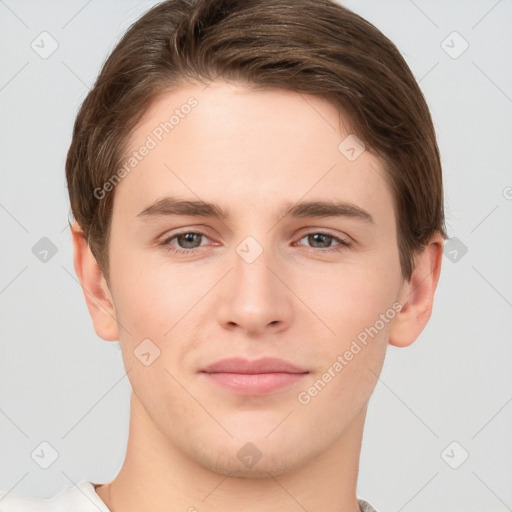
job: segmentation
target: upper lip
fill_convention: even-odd
[[[227,373],[250,374],[279,373],[292,373],[297,374],[304,373],[308,373],[308,371],[298,367],[284,360],[269,357],[265,357],[254,360],[250,360],[242,358],[229,358],[218,361],[203,368],[200,372],[211,373]]]

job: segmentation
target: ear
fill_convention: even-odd
[[[119,339],[119,333],[113,299],[109,288],[100,267],[91,251],[86,239],[83,231],[76,221],[72,223],[71,230],[73,243],[74,257],[74,267],[83,290],[86,302],[93,324],[96,334],[103,339],[109,341],[115,341]]]
[[[416,255],[414,270],[409,281],[404,281],[398,300],[402,307],[393,320],[391,326],[389,342],[393,346],[403,347],[411,345],[418,337],[425,327],[431,315],[432,311],[434,294],[439,280],[443,250],[443,237],[437,232],[422,252]]]

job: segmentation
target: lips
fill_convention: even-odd
[[[241,358],[230,358],[221,360],[206,367],[202,371],[206,373],[227,373],[250,374],[277,373],[286,373],[293,374],[308,373],[308,372],[284,360],[273,358],[263,358],[255,360],[249,360]]]
[[[237,394],[246,395],[263,395],[287,387],[297,382],[310,372],[298,367],[284,360],[273,358],[263,358],[255,360],[249,360],[241,358],[230,358],[218,361],[202,369],[200,373],[204,374],[209,381],[216,384]]]

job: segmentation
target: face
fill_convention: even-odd
[[[379,375],[402,287],[392,195],[385,181],[381,162],[356,144],[335,107],[321,98],[279,90],[255,91],[236,85],[216,81],[206,88],[192,85],[159,98],[138,125],[129,143],[133,166],[116,187],[110,244],[111,294],[115,308],[123,358],[137,402],[166,450],[178,450],[204,467],[223,474],[260,476],[294,470],[341,442],[364,411]]]

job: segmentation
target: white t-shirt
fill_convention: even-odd
[[[102,484],[82,480],[74,487],[67,487],[62,490],[50,498],[36,498],[17,495],[12,492],[6,495],[6,491],[0,490],[0,512],[111,512],[95,491],[95,487]],[[361,499],[357,499],[362,512],[379,512],[367,502]]]

